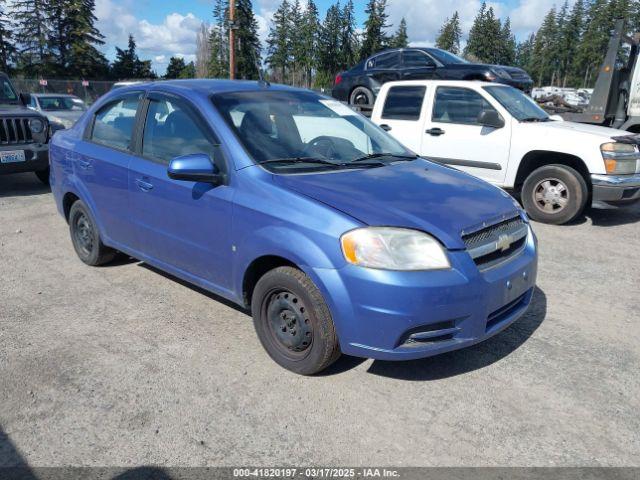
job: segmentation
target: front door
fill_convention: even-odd
[[[488,100],[478,92],[470,88],[446,86],[437,86],[431,111],[427,118],[423,135],[421,153],[439,162],[447,164],[490,182],[500,184],[504,181],[509,157],[511,138],[510,116],[502,115],[506,122],[503,128],[488,127],[478,124],[478,116],[484,110],[497,110]]]
[[[174,180],[168,177],[167,170],[170,161],[175,157],[197,153],[206,153],[222,172],[226,171],[226,164],[220,153],[217,140],[204,120],[186,100],[174,96],[152,93],[147,100],[148,107],[137,158],[130,163],[129,180],[132,218],[135,226],[138,244],[136,248],[161,266],[204,282],[208,286],[223,292],[231,290],[231,246],[230,235],[232,204],[232,188],[227,185],[216,186],[205,183]]]
[[[402,80],[414,80],[431,79],[435,76],[436,65],[435,61],[424,52],[417,50],[402,50]]]

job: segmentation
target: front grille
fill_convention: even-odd
[[[512,315],[525,306],[526,306],[528,297],[531,291],[527,291],[519,297],[493,312],[488,316],[485,331],[488,332],[498,325],[512,317]]]
[[[528,227],[520,215],[508,219],[474,232],[467,234],[463,234],[462,238],[469,253],[478,267],[482,269],[486,269],[496,265],[519,253],[525,247],[528,231]]]
[[[33,142],[32,134],[29,125],[29,118],[20,118],[2,117],[0,120],[0,144],[5,145],[31,143]]]

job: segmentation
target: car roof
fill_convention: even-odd
[[[137,84],[121,88],[114,91],[114,95],[119,95],[132,91],[148,90],[149,91],[165,91],[194,92],[203,96],[207,96],[219,93],[245,91],[305,91],[305,89],[297,88],[279,84],[271,84],[264,82],[257,81],[237,80],[199,79],[186,79],[184,80],[167,80]]]
[[[80,98],[75,95],[71,94],[66,94],[46,93],[33,93],[31,95],[37,98],[57,97],[72,98]]]
[[[406,85],[404,86],[417,85],[423,86],[436,85],[466,87],[472,86],[474,87],[493,86],[509,88],[510,86],[508,85],[491,82],[471,80],[406,80],[404,81],[394,81],[385,83],[383,87],[391,88],[393,86],[399,86]]]

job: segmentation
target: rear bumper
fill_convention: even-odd
[[[5,174],[40,171],[47,169],[49,165],[48,144],[18,144],[16,145],[6,145],[0,146],[0,151],[8,151],[23,150],[25,153],[26,161],[14,163],[0,163],[0,175]]]
[[[505,329],[525,313],[532,300],[537,272],[537,258],[535,238],[531,231],[525,248],[518,256],[503,264],[481,273],[466,251],[450,252],[451,270],[424,272],[397,272],[367,269],[349,265],[338,270],[320,269],[313,270],[330,305],[343,353],[362,357],[389,360],[407,360],[421,358],[463,348],[480,342]]]
[[[630,175],[608,175],[592,174],[591,177],[593,188],[593,200],[614,203],[618,202],[625,203],[635,200],[640,199],[640,174]]]

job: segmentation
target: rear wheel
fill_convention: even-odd
[[[49,185],[50,170],[48,166],[45,170],[42,170],[34,172],[37,177],[43,184],[48,185]]]
[[[69,215],[69,225],[72,242],[75,250],[79,258],[85,263],[92,266],[102,265],[109,262],[115,258],[116,251],[104,245],[101,239],[94,219],[89,210],[81,200],[77,200],[71,207]]]
[[[374,104],[375,100],[373,92],[369,89],[363,86],[355,87],[350,96],[349,102],[351,105],[366,106],[371,106]]]
[[[564,224],[574,219],[582,213],[588,198],[588,190],[587,185],[582,175],[573,168],[563,165],[546,165],[535,170],[527,177],[522,188],[521,198],[528,215],[533,219],[542,223],[557,224]]]
[[[258,282],[252,296],[252,311],[256,332],[262,344],[273,360],[283,367],[293,372],[304,375],[312,375],[328,367],[340,356],[340,351],[334,325],[328,308],[320,292],[307,275],[294,267],[279,267],[265,274]]]

